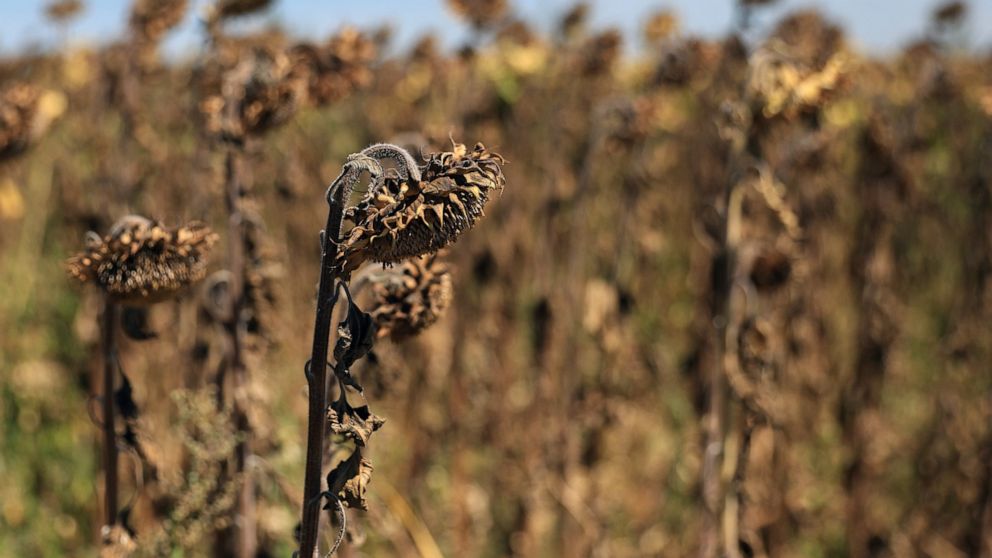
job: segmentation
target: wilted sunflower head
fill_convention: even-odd
[[[218,237],[203,223],[195,222],[173,229],[166,228],[160,223],[134,214],[118,220],[104,238],[92,232],[87,234],[85,251],[67,260],[66,269],[71,276],[83,283],[94,283],[115,301],[131,304],[150,304],[167,299],[204,277],[207,255]]]
[[[221,90],[201,101],[200,109],[206,131],[229,141],[243,141],[247,135],[258,135],[282,125],[295,114],[304,96],[303,84],[292,75],[289,58],[281,51],[257,46],[232,69],[224,74],[220,86]]]
[[[352,28],[346,28],[338,34],[332,37],[323,45],[303,43],[292,48],[289,53],[292,63],[291,75],[305,82],[309,101],[315,105],[325,105],[345,97],[354,90],[367,86],[372,80],[371,62],[375,59],[377,48],[372,38]]]
[[[820,68],[811,67],[800,60],[790,46],[777,38],[773,38],[757,50],[750,58],[747,86],[747,95],[754,114],[761,113],[766,119],[781,115],[788,118],[802,111],[819,110],[843,84],[843,79],[849,63],[845,52],[837,52]]]
[[[72,19],[79,15],[82,11],[84,6],[81,0],[55,0],[48,2],[45,8],[46,17],[53,21],[61,23]]]
[[[272,0],[217,0],[209,9],[207,13],[207,21],[213,21],[246,15],[266,9],[272,2]]]
[[[604,75],[613,70],[620,57],[623,42],[621,32],[614,30],[607,30],[590,38],[581,46],[576,63],[577,69],[583,76],[590,77]]]
[[[345,236],[338,264],[346,275],[367,260],[384,263],[394,263],[435,252],[453,241],[461,234],[472,227],[484,213],[483,209],[493,191],[502,191],[505,181],[501,168],[504,160],[500,155],[490,152],[481,142],[470,152],[463,144],[453,143],[452,151],[430,154],[425,165],[418,168],[409,153],[399,147],[382,144],[367,148],[362,154],[379,159],[394,159],[398,169],[389,169],[374,178],[367,195],[345,215],[355,225]]]
[[[39,138],[65,110],[67,103],[65,95],[57,91],[45,90],[26,83],[16,83],[0,93],[0,160],[20,154]]]
[[[372,274],[369,278],[372,296],[371,315],[376,325],[376,333],[379,338],[389,337],[398,340],[415,335],[432,325],[441,317],[449,305],[452,298],[452,284],[450,271],[446,265],[439,261],[436,254],[407,261],[397,268]]]
[[[181,22],[185,15],[189,0],[138,0],[132,5],[130,17],[130,26],[132,30],[141,40],[156,43],[171,29]]]
[[[506,14],[508,6],[506,0],[448,0],[447,3],[450,9],[458,16],[464,19],[477,28],[483,28],[491,26],[498,22]]]

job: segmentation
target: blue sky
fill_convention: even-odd
[[[276,20],[299,35],[314,38],[326,36],[347,23],[368,28],[388,21],[393,25],[397,46],[408,45],[418,36],[431,31],[443,32],[446,44],[457,45],[463,42],[469,30],[446,11],[442,0],[277,0],[274,8],[262,16],[251,18],[245,25],[257,25]],[[801,7],[817,7],[844,25],[854,42],[875,52],[891,52],[923,32],[931,9],[938,4],[938,0],[782,0],[757,23],[766,24],[782,12]],[[636,32],[645,16],[660,7],[673,8],[680,16],[684,29],[691,33],[719,35],[731,26],[733,0],[591,0],[594,27],[615,26],[629,32]],[[25,47],[51,45],[60,36],[41,15],[47,0],[0,0],[0,52],[11,52]],[[71,43],[89,43],[103,41],[120,35],[125,23],[130,0],[85,0],[87,10],[70,28],[68,38]],[[516,11],[542,28],[550,27],[574,0],[510,0]],[[972,0],[966,28],[970,44],[984,49],[992,45],[992,1]],[[176,53],[193,52],[199,43],[196,16],[210,0],[189,0],[193,8],[186,22],[169,38],[168,49]]]

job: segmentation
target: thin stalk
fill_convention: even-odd
[[[712,280],[711,289],[712,295],[710,311],[714,353],[707,373],[708,387],[706,410],[702,425],[704,433],[703,461],[701,476],[704,512],[699,557],[714,558],[725,554],[722,533],[726,495],[723,470],[728,404],[728,368],[731,364],[733,355],[727,352],[731,341],[728,337],[734,306],[731,291],[738,266],[738,249],[741,241],[742,195],[740,180],[746,166],[752,161],[762,160],[759,138],[762,128],[752,123],[747,131],[747,141],[742,151],[733,145],[729,146],[727,164],[729,172],[723,195],[723,209],[720,244],[713,259],[711,274]]]
[[[711,323],[715,351],[707,373],[708,385],[706,412],[703,421],[704,441],[702,470],[701,474],[703,502],[705,507],[700,554],[700,558],[713,558],[721,554],[721,523],[725,496],[722,475],[727,399],[726,361],[727,351],[727,330],[730,317],[730,292],[736,260],[736,252],[739,216],[739,195],[735,195],[737,182],[735,176],[728,181],[725,193],[724,206],[723,235],[720,248],[713,261]]]
[[[740,549],[742,541],[753,546],[754,541],[751,532],[746,530],[744,524],[748,503],[745,491],[745,484],[748,472],[748,463],[754,432],[760,416],[754,411],[745,407],[744,412],[744,422],[740,438],[740,446],[737,457],[733,479],[733,495],[736,502],[736,512],[732,520],[733,524],[732,533],[734,537],[727,541],[727,554],[733,556],[742,556]]]
[[[105,477],[105,527],[112,527],[117,523],[118,509],[118,456],[115,421],[114,395],[116,372],[115,360],[116,344],[115,339],[119,310],[116,304],[107,297],[103,314],[102,333],[103,380],[102,403],[103,457]]]
[[[251,474],[246,473],[247,463],[251,455],[251,435],[243,399],[248,383],[248,375],[243,356],[243,332],[241,317],[244,304],[243,285],[245,274],[244,237],[243,217],[241,209],[242,185],[239,156],[241,147],[232,146],[227,149],[225,168],[229,237],[228,255],[231,274],[228,285],[230,307],[224,326],[228,341],[228,366],[232,372],[233,388],[233,400],[232,407],[235,426],[242,436],[235,449],[235,475],[241,478],[238,505],[238,518],[235,526],[237,555],[241,558],[251,558],[257,553],[255,486]]]
[[[313,341],[311,356],[305,368],[309,394],[306,467],[305,473],[299,557],[308,558],[317,555],[317,542],[321,504],[322,467],[324,454],[325,429],[327,410],[327,360],[329,349],[332,313],[337,299],[337,282],[341,277],[341,271],[336,264],[344,211],[349,197],[362,169],[362,165],[350,160],[326,192],[329,209],[326,225],[321,235],[321,258]]]

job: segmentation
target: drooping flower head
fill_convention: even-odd
[[[452,285],[451,274],[447,266],[439,260],[436,254],[407,261],[394,270],[385,270],[370,277],[372,297],[371,316],[376,325],[377,337],[389,337],[398,340],[415,335],[432,325],[442,316],[452,300]]]
[[[141,41],[156,43],[161,40],[166,33],[180,23],[185,15],[189,0],[138,0],[132,5],[129,23],[131,29]]]
[[[66,269],[71,276],[83,283],[94,283],[115,301],[131,304],[149,304],[167,299],[204,277],[207,255],[218,237],[204,223],[194,222],[170,230],[159,223],[134,214],[119,220],[106,236],[101,237],[95,233],[88,233],[85,251],[67,260]]]
[[[346,28],[322,45],[302,43],[292,48],[289,53],[293,65],[291,74],[306,82],[306,89],[309,102],[317,106],[323,106],[345,97],[354,90],[367,86],[372,80],[371,64],[376,56],[376,46],[372,38],[352,28]]]
[[[346,215],[355,225],[346,235],[339,265],[348,274],[367,260],[383,263],[394,263],[435,252],[452,242],[462,233],[471,228],[484,213],[483,209],[494,191],[502,191],[505,181],[501,168],[504,161],[500,155],[490,152],[481,142],[470,152],[463,144],[453,143],[453,151],[430,154],[424,167],[417,167],[407,152],[395,146],[379,145],[366,149],[362,154],[376,158],[397,158],[398,169],[388,169],[375,179],[364,199]]]
[[[238,64],[224,74],[219,86],[220,90],[214,92],[201,102],[200,109],[206,131],[229,141],[242,142],[247,136],[258,135],[282,125],[295,114],[305,95],[303,82],[291,75],[290,59],[280,50],[259,46],[242,56]]]
[[[67,102],[64,94],[56,91],[47,90],[25,83],[16,83],[0,93],[0,160],[18,155],[24,151],[42,136],[49,127],[65,110]]]

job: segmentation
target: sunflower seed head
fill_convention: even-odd
[[[208,96],[200,105],[206,131],[230,141],[243,141],[247,135],[258,135],[282,125],[295,114],[305,96],[302,82],[291,75],[289,58],[279,50],[257,47],[238,64],[224,75],[220,91]]]
[[[374,275],[370,278],[372,295],[371,315],[376,325],[377,336],[381,338],[388,337],[398,340],[415,335],[432,325],[442,316],[452,300],[452,284],[450,270],[434,255],[406,261],[397,268]]]
[[[469,22],[473,26],[480,29],[490,27],[497,23],[506,15],[508,7],[506,0],[448,0],[447,3],[450,9],[458,16]]]
[[[432,153],[423,167],[405,166],[413,158],[408,154],[397,157],[398,169],[387,169],[374,182],[364,199],[346,214],[355,226],[347,233],[339,264],[345,273],[349,273],[367,260],[384,263],[394,263],[435,252],[453,241],[461,234],[472,227],[483,214],[484,207],[494,190],[502,191],[505,181],[502,171],[503,157],[489,151],[480,143],[470,152],[464,145],[455,143],[451,152]],[[383,145],[372,146],[382,157]],[[395,146],[390,146],[393,151],[403,151]]]
[[[168,31],[180,23],[185,16],[188,5],[188,0],[138,0],[132,6],[130,17],[130,27],[132,31],[142,42],[155,43],[159,42]]]
[[[0,160],[15,156],[23,152],[42,136],[53,122],[66,110],[66,98],[62,93],[42,89],[26,83],[17,83],[0,92]]]
[[[108,234],[101,238],[94,233],[87,233],[85,250],[66,261],[66,268],[69,275],[83,283],[94,283],[113,299],[130,304],[149,304],[170,298],[204,276],[207,255],[218,237],[204,223],[196,222],[173,229],[167,229],[161,223],[135,215],[129,215],[116,222]]]
[[[292,75],[306,84],[307,97],[310,103],[317,106],[326,105],[341,99],[358,89],[368,86],[372,80],[371,64],[376,57],[377,49],[373,40],[368,36],[352,28],[346,28],[322,45],[302,43],[290,49],[289,54],[292,61]]]
[[[266,9],[272,2],[272,0],[218,0],[215,4],[208,9],[207,20],[211,21],[242,16]]]
[[[55,0],[49,2],[45,8],[45,15],[51,20],[55,22],[62,23],[75,18],[82,12],[84,6],[81,0]]]

